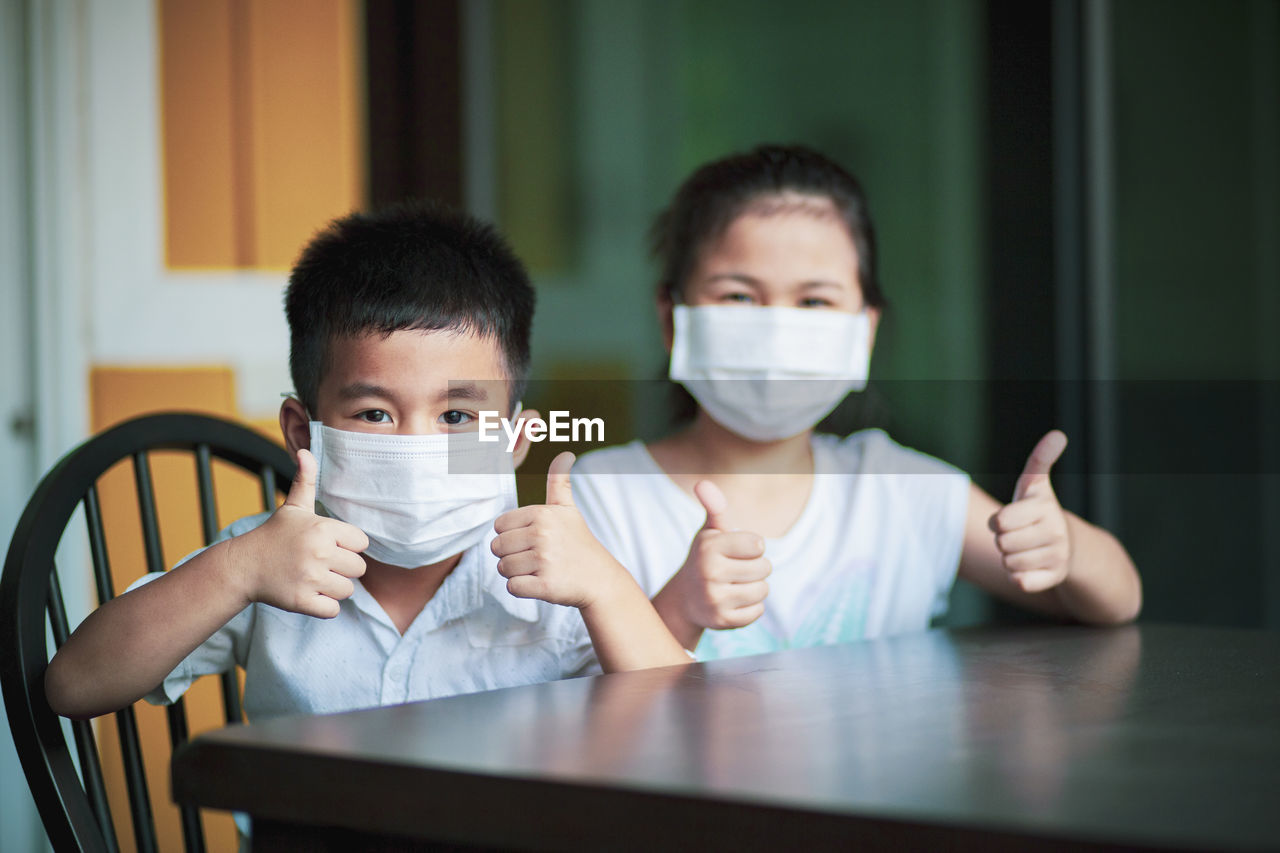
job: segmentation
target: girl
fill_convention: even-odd
[[[1141,583],[1127,552],[1112,535],[1061,508],[1050,483],[1049,470],[1065,447],[1066,436],[1052,430],[1032,450],[1010,503],[1003,506],[952,466],[897,444],[880,430],[862,430],[842,439],[813,429],[850,392],[863,388],[884,300],[876,275],[874,233],[860,184],[837,164],[806,148],[768,146],[702,166],[685,182],[653,228],[653,247],[663,271],[657,298],[672,377],[697,400],[691,423],[673,435],[648,445],[638,442],[585,455],[574,469],[575,500],[596,536],[635,575],[676,637],[704,659],[867,638],[925,628],[942,609],[957,575],[1010,602],[1056,616],[1100,624],[1130,621],[1141,608]]]

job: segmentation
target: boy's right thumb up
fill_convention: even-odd
[[[311,513],[315,513],[315,498],[318,464],[314,456],[309,450],[299,449],[297,456],[298,468],[285,501],[285,505],[296,507]]]
[[[572,486],[570,472],[576,457],[572,452],[565,451],[555,457],[549,467],[548,473],[546,501],[548,505],[555,505],[571,507],[575,506],[572,494]]]
[[[728,531],[733,529],[727,518],[727,500],[718,486],[710,480],[701,480],[694,487],[694,493],[706,511],[706,520],[703,526],[703,530],[711,530]]]

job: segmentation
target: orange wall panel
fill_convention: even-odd
[[[254,145],[255,219],[261,266],[285,268],[291,266],[304,242],[327,220],[360,207],[364,180],[361,162],[361,117],[357,98],[359,75],[354,5],[344,0],[259,0],[250,6],[250,63],[254,76],[251,107]]]
[[[233,371],[224,367],[128,367],[96,366],[90,371],[91,417],[91,430],[96,433],[122,421],[147,412],[181,410],[235,418],[235,393]]]
[[[360,5],[356,0],[159,0],[161,89],[166,219],[166,259],[170,268],[233,268],[288,269],[305,241],[326,221],[362,206],[365,193]]]
[[[231,267],[236,254],[236,203],[233,180],[232,39],[230,7],[227,3],[163,0],[159,5],[162,145],[165,193],[165,234],[168,265],[176,267]]]

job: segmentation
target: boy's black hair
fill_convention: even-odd
[[[284,305],[291,333],[290,367],[296,393],[314,417],[318,388],[329,367],[332,340],[371,333],[387,335],[400,330],[461,330],[492,338],[501,348],[513,403],[523,392],[529,364],[529,343],[535,295],[525,268],[495,228],[448,206],[432,202],[407,202],[369,213],[354,213],[333,221],[308,243],[291,272]]]
[[[659,214],[650,231],[651,251],[661,266],[660,289],[675,302],[680,302],[684,286],[702,251],[752,206],[789,192],[828,199],[847,228],[857,253],[859,278],[864,304],[882,309],[886,302],[878,279],[875,235],[863,190],[857,179],[830,158],[803,145],[762,145],[752,150],[728,156],[701,166],[682,183],[668,207]]]

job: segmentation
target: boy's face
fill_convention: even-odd
[[[327,426],[346,431],[409,435],[421,435],[476,431],[479,411],[498,411],[502,417],[510,417],[508,384],[500,347],[495,340],[466,331],[449,330],[439,331],[402,330],[386,335],[378,333],[334,339],[330,344],[329,367],[318,388],[315,411],[309,414]],[[300,402],[291,398],[282,405],[281,426],[291,452],[309,446],[308,414]]]

